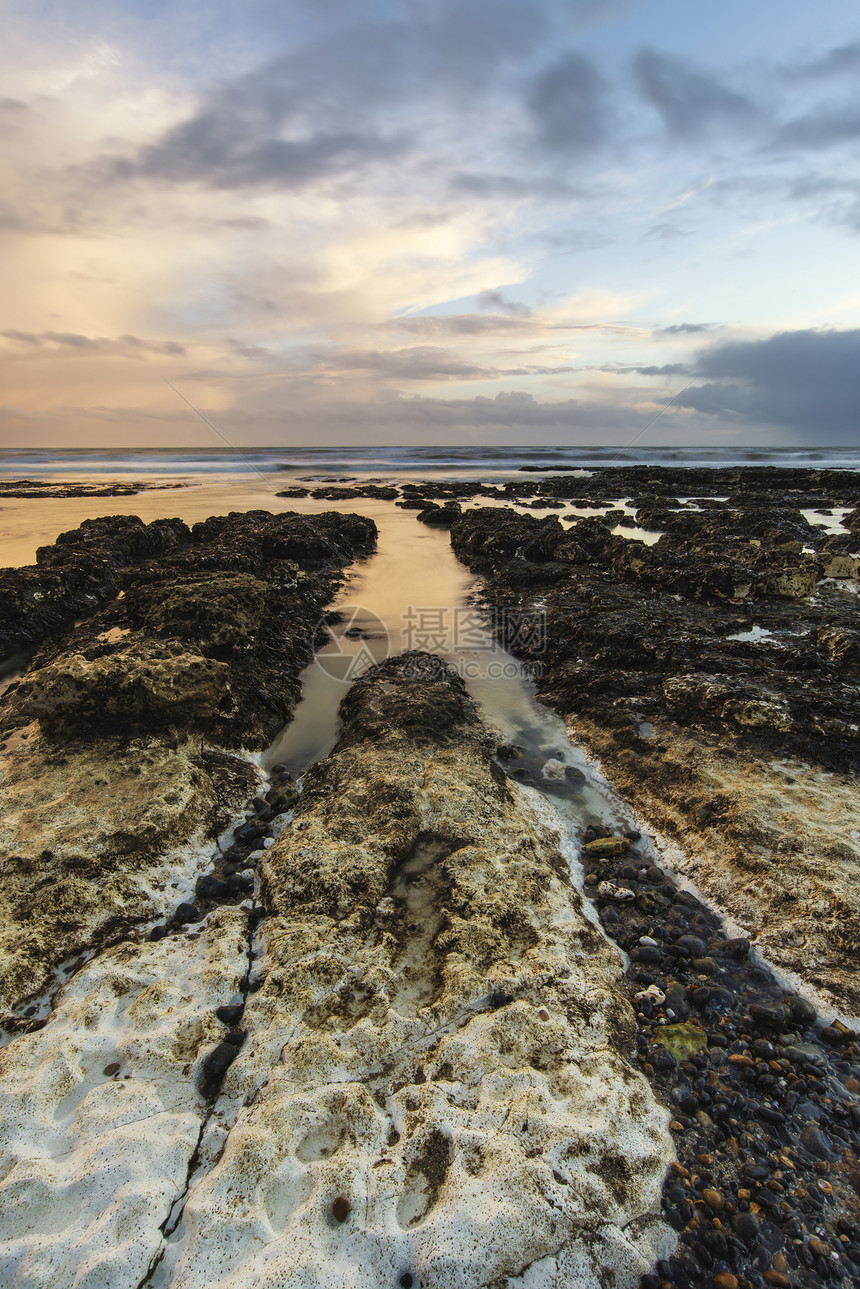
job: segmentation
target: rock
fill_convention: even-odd
[[[805,1027],[811,1025],[815,1022],[817,1015],[815,1008],[808,1000],[798,995],[788,995],[784,1000],[785,1004],[789,1007],[794,1021],[798,1024]]]
[[[195,890],[197,896],[203,899],[221,899],[228,895],[231,889],[228,883],[212,874],[206,874],[197,879]]]
[[[705,1188],[702,1192],[702,1198],[711,1210],[719,1212],[723,1210],[725,1203],[723,1196],[719,1191],[709,1188]]]
[[[49,732],[120,724],[141,729],[197,719],[213,718],[226,695],[229,670],[226,664],[171,645],[141,642],[92,660],[73,653],[22,678],[17,697],[18,709],[23,719],[38,719]]]
[[[752,1244],[758,1236],[759,1230],[759,1223],[755,1215],[750,1212],[738,1212],[732,1218],[732,1226],[740,1238],[747,1244]]]
[[[262,889],[270,916],[259,970],[266,976],[242,1013],[248,1038],[229,1072],[229,1096],[241,1107],[224,1151],[188,1194],[181,1241],[168,1243],[160,1272],[166,1283],[201,1289],[228,1275],[247,1289],[264,1279],[311,1279],[322,1289],[341,1289],[346,1265],[355,1284],[395,1284],[414,1267],[431,1268],[440,1285],[456,1281],[468,1289],[508,1276],[512,1268],[549,1257],[566,1283],[618,1278],[669,1253],[674,1241],[658,1216],[661,1181],[672,1154],[664,1112],[621,1052],[633,1018],[620,991],[621,962],[585,915],[580,895],[557,862],[558,837],[544,828],[515,784],[497,782],[485,733],[458,677],[409,653],[372,670],[349,691],[340,744],[304,778],[301,831],[288,828],[260,862]],[[334,1199],[343,1197],[361,1217],[362,1238],[343,1253],[332,1239]],[[578,1239],[580,1206],[585,1195],[602,1222],[587,1242]],[[372,932],[383,899],[394,901],[382,934]],[[276,1216],[279,1239],[260,1245],[259,1232]],[[474,1005],[496,992],[510,1000],[500,1007]]]
[[[801,1065],[807,1063],[818,1065],[823,1064],[825,1057],[820,1048],[814,1044],[808,1043],[794,1043],[782,1048],[782,1055],[795,1065]]]
[[[719,944],[714,947],[714,953],[723,953],[737,960],[745,960],[749,955],[751,947],[749,939],[741,938],[728,939]]]
[[[602,881],[598,885],[598,894],[601,898],[613,901],[619,903],[630,901],[635,898],[634,892],[626,888],[617,886],[614,882]]]
[[[697,936],[690,934],[682,934],[675,943],[678,947],[684,949],[690,956],[695,958],[704,956],[706,949],[705,943]]]
[[[226,1072],[237,1056],[237,1047],[225,1041],[218,1043],[205,1059],[202,1067],[199,1085],[201,1093],[207,1100],[213,1099],[220,1091]]]
[[[662,1026],[655,1033],[656,1040],[673,1056],[675,1061],[684,1061],[691,1055],[701,1050],[707,1043],[707,1035],[695,1021]]]
[[[209,846],[213,829],[224,828],[223,809],[237,809],[247,792],[253,768],[235,758],[201,759],[198,743],[183,739],[170,748],[156,734],[136,740],[69,740],[59,749],[35,730],[33,737],[12,752],[0,753],[0,791],[4,804],[0,825],[0,859],[6,872],[0,891],[0,1009],[15,1006],[23,998],[48,986],[54,966],[87,949],[95,948],[119,931],[155,919],[164,912],[163,898],[153,893],[176,879],[192,882],[199,864],[197,847]]]
[[[221,1036],[214,1009],[240,987],[246,949],[244,919],[235,909],[218,909],[195,941],[176,936],[157,943],[127,942],[105,949],[67,981],[43,1029],[17,1038],[0,1050],[0,1232],[5,1284],[46,1283],[71,1287],[89,1264],[92,1284],[136,1285],[144,1281],[165,1240],[161,1224],[185,1186],[197,1149],[206,1108],[196,1088],[207,1056]],[[44,1232],[49,1224],[55,1227],[46,1242]]]
[[[184,902],[179,904],[175,910],[171,920],[176,925],[183,925],[200,921],[201,916],[199,911],[196,906],[188,902]]]
[[[825,1133],[814,1123],[809,1123],[800,1132],[800,1142],[807,1151],[816,1158],[833,1162],[837,1159],[837,1155]]]
[[[244,1004],[231,1004],[219,1006],[215,1012],[217,1018],[223,1023],[229,1026],[235,1025],[241,1018],[244,1008]]]
[[[791,1009],[783,1004],[758,1004],[754,1003],[750,1005],[750,1014],[758,1027],[779,1032],[790,1028],[793,1019]]]
[[[601,837],[585,842],[582,849],[591,858],[612,857],[625,853],[630,847],[630,841],[624,837],[611,836],[606,838]]]

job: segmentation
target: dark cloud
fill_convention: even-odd
[[[860,139],[860,110],[853,99],[840,106],[820,108],[785,122],[775,133],[771,146],[780,149],[820,149]]]
[[[117,178],[127,178],[135,174],[175,182],[199,182],[220,189],[266,186],[298,188],[335,172],[353,171],[378,159],[392,157],[405,149],[405,140],[386,139],[349,131],[320,132],[301,139],[261,138],[253,128],[245,128],[228,113],[207,112],[171,131],[158,143],[144,150],[137,165],[120,160],[114,167]]]
[[[688,61],[645,48],[634,61],[634,79],[639,92],[659,113],[668,132],[678,139],[696,139],[718,130],[747,126],[759,116],[758,110],[749,98],[726,86],[709,73],[698,69]]]
[[[708,378],[708,383],[691,388],[679,400],[679,404],[713,416],[735,418],[750,423],[780,426],[813,437],[823,445],[856,442],[860,436],[860,330],[805,330],[779,333],[765,340],[728,342],[699,352],[695,367],[697,375]]]
[[[847,73],[855,73],[860,67],[860,41],[855,41],[833,48],[821,56],[807,61],[791,69],[790,76],[799,79],[827,79]]]
[[[521,317],[527,317],[531,316],[532,311],[525,303],[506,298],[500,290],[487,290],[478,294],[476,301],[477,306],[482,309],[498,313]]]
[[[454,191],[487,198],[538,198],[548,201],[558,201],[574,199],[583,200],[591,199],[595,195],[593,189],[571,183],[554,175],[534,175],[518,176],[506,174],[458,172],[452,176],[449,187]]]
[[[715,324],[689,323],[683,323],[669,325],[658,330],[655,334],[660,335],[667,335],[688,334],[706,332],[712,328]]]
[[[610,112],[607,88],[603,75],[589,58],[575,51],[570,51],[541,71],[532,83],[527,98],[527,105],[532,115],[538,139],[550,150],[575,156],[589,154],[607,139],[610,125]]]
[[[546,4],[535,0],[440,0],[429,6],[394,5],[386,18],[371,10],[363,19],[347,8],[343,15],[323,14],[317,35],[290,43],[290,48],[251,72],[213,86],[203,95],[196,112],[137,154],[104,159],[98,170],[103,178],[121,181],[137,177],[231,189],[261,186],[295,189],[335,173],[341,175],[408,152],[415,128],[409,117],[424,117],[441,97],[447,108],[475,99],[506,63],[521,59],[547,33]]]

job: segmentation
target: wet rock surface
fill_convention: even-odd
[[[696,471],[639,467],[542,481],[545,495],[602,501],[627,495],[639,521],[661,525],[664,535],[651,546],[613,534],[614,516],[576,519],[569,523],[488,507],[466,511],[451,527],[451,543],[460,560],[484,575],[483,600],[494,609],[501,641],[537,670],[539,697],[572,722],[576,737],[601,759],[618,790],[664,835],[683,847],[678,861],[774,958],[853,1011],[860,1009],[860,992],[849,955],[860,934],[860,818],[854,776],[860,750],[860,672],[857,659],[858,601],[855,578],[824,579],[837,551],[850,563],[857,538],[810,524],[802,510],[842,511],[856,504],[860,481],[853,472],[764,469]]]
[[[132,928],[159,915],[170,888],[191,885],[204,855],[258,784],[259,770],[229,750],[265,746],[291,713],[298,696],[300,672],[313,655],[316,626],[348,564],[371,549],[376,536],[372,521],[348,515],[303,516],[261,512],[212,518],[189,529],[177,519],[145,525],[132,516],[89,521],[38,552],[38,566],[68,587],[82,571],[99,564],[115,598],[40,651],[0,701],[0,776],[4,801],[0,836],[0,1009],[9,1012],[49,986],[54,970],[66,959],[128,935]],[[269,826],[256,811],[248,827],[259,841]],[[288,807],[277,801],[261,803],[268,821]],[[240,879],[237,870],[226,873],[232,895],[241,896]],[[37,611],[33,631],[47,622]]]

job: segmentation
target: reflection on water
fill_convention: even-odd
[[[333,747],[339,732],[338,707],[354,678],[372,664],[413,647],[439,653],[461,674],[487,725],[497,733],[500,744],[515,744],[515,755],[501,761],[507,772],[524,786],[538,788],[572,829],[594,820],[625,830],[633,826],[631,816],[589,765],[583,753],[570,743],[562,719],[535,702],[535,684],[513,657],[495,644],[483,619],[468,603],[476,581],[454,557],[448,533],[418,524],[412,512],[369,504],[367,510],[379,525],[378,553],[357,565],[333,607],[343,616],[329,627],[331,638],[302,676],[303,696],[293,719],[274,742],[265,759],[269,764],[284,763],[296,778]]]

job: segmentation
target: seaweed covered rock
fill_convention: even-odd
[[[184,651],[180,645],[140,641],[90,660],[79,654],[63,655],[54,662],[29,673],[21,683],[16,696],[19,714],[24,720],[37,719],[47,731],[57,734],[89,728],[102,728],[115,724],[127,728],[158,727],[185,722],[212,721],[226,696],[229,670],[225,663]]]

